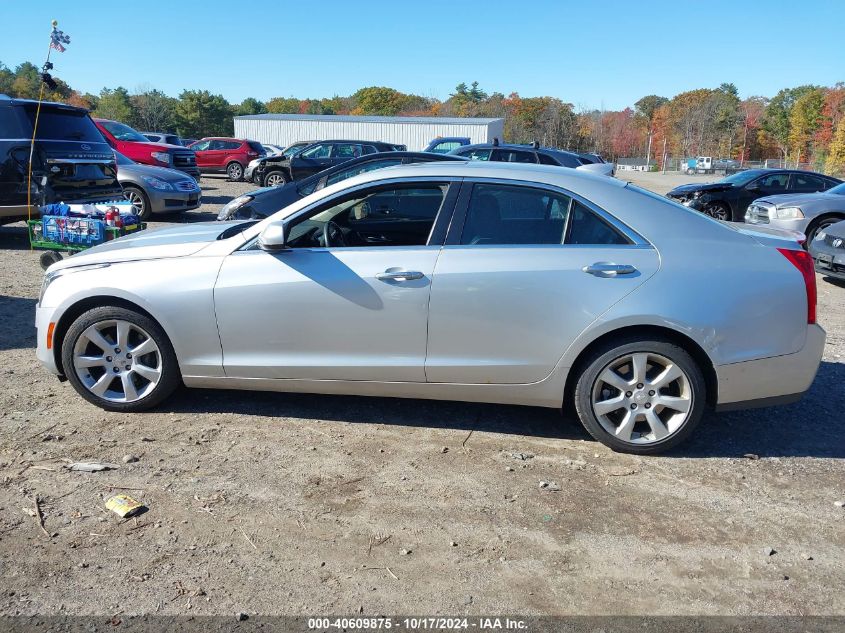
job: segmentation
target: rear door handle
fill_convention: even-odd
[[[420,279],[424,277],[424,273],[417,271],[410,271],[402,269],[393,268],[389,268],[381,273],[376,274],[376,278],[383,281],[400,281],[400,282]]]
[[[633,265],[627,264],[617,264],[606,262],[597,262],[583,267],[581,271],[598,276],[609,276],[626,275],[635,273],[637,270]]]

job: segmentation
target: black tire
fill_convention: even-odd
[[[291,181],[286,171],[275,169],[266,173],[263,178],[262,186],[266,187],[275,186],[281,186]],[[277,178],[278,182],[274,182]]]
[[[71,325],[61,343],[62,361],[65,375],[74,388],[84,399],[105,410],[120,412],[137,412],[155,407],[171,395],[181,383],[181,376],[176,355],[166,334],[157,322],[145,315],[130,309],[113,306],[105,306],[92,309],[79,316]],[[144,330],[153,340],[161,357],[161,373],[159,381],[150,392],[134,402],[114,402],[92,393],[85,385],[77,374],[74,364],[74,349],[80,336],[91,326],[108,320],[120,320],[129,322]]]
[[[125,196],[135,206],[137,214],[142,220],[148,220],[152,214],[150,202],[146,193],[138,187],[131,185],[124,185],[123,188]]]
[[[701,211],[707,215],[716,219],[727,221],[733,221],[732,211],[728,205],[722,202],[708,202]]]
[[[226,168],[226,172],[228,180],[236,182],[243,180],[244,168],[241,164],[236,161],[233,161],[228,164]]]
[[[810,243],[814,240],[817,233],[823,229],[833,224],[843,221],[844,217],[832,216],[827,216],[816,220],[808,226],[806,234],[806,240],[804,243],[804,248],[808,249]]]
[[[701,369],[689,353],[674,343],[664,339],[654,338],[644,340],[628,337],[622,337],[608,342],[595,350],[575,369],[579,372],[573,395],[574,404],[579,419],[589,434],[598,441],[615,451],[643,455],[660,453],[669,450],[687,439],[701,420],[707,400],[706,383]],[[617,360],[631,354],[643,352],[658,355],[670,361],[683,371],[686,376],[691,393],[691,405],[687,414],[676,429],[663,439],[639,443],[621,440],[606,429],[599,420],[593,408],[593,392],[600,375]]]
[[[63,259],[63,256],[57,251],[49,250],[42,253],[39,258],[40,265],[42,269],[46,271],[51,265]]]

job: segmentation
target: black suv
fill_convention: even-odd
[[[582,160],[578,154],[561,150],[541,147],[536,143],[532,145],[508,144],[497,143],[494,138],[494,143],[478,144],[461,146],[451,151],[453,155],[464,156],[474,160],[520,163],[535,163],[573,168],[577,168],[590,161]]]
[[[247,168],[245,178],[263,186],[277,186],[288,182],[300,180],[326,169],[364,155],[393,151],[405,150],[406,146],[382,142],[354,140],[326,140],[314,142],[292,156],[268,156],[253,160]]]
[[[37,217],[39,205],[55,202],[79,202],[123,199],[123,193],[118,180],[114,153],[84,109],[59,103],[46,102],[41,105],[33,155],[31,186],[31,214]],[[29,155],[37,106],[37,102],[0,95],[0,225],[27,218],[27,190]]]

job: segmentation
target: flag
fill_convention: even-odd
[[[70,37],[63,33],[63,31],[59,30],[54,26],[51,33],[51,41],[50,48],[57,50],[59,52],[64,52],[66,49],[64,45],[70,43]]]

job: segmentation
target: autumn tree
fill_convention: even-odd
[[[795,102],[805,94],[817,88],[811,85],[804,85],[794,88],[786,88],[779,91],[770,101],[766,108],[762,124],[762,128],[773,140],[777,145],[784,160],[788,159],[790,146],[790,116]]]
[[[828,174],[840,176],[845,176],[845,119],[841,119],[837,125],[833,139],[830,145],[825,165],[825,170]]]
[[[294,98],[275,97],[266,102],[266,109],[268,113],[285,114],[294,114],[299,112],[299,100]]]
[[[810,144],[813,137],[821,125],[825,93],[823,89],[815,88],[806,92],[796,99],[790,112],[789,119],[789,129],[788,138],[794,160],[797,164],[803,158],[810,159]]]

